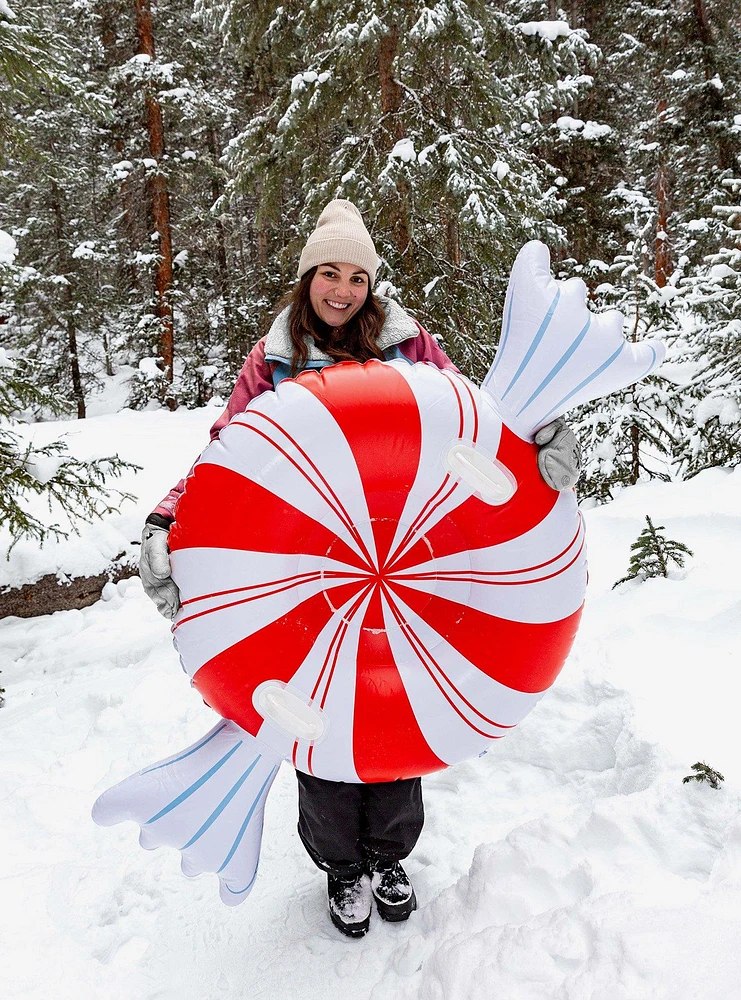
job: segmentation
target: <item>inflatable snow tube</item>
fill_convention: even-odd
[[[178,505],[170,539],[172,569],[183,603],[172,630],[183,665],[208,705],[308,773],[331,780],[374,782],[423,775],[480,753],[519,722],[553,682],[568,655],[578,624],[586,583],[584,533],[573,493],[554,493],[538,474],[536,447],[506,428],[492,399],[461,376],[422,364],[372,362],[346,363],[303,374],[254,400],[203,453]]]
[[[578,623],[586,585],[584,532],[573,492],[555,493],[539,477],[534,431],[573,406],[637,381],[660,366],[665,352],[660,341],[626,342],[620,313],[590,314],[583,281],[554,281],[545,245],[530,242],[518,254],[508,288],[499,349],[480,390],[457,374],[399,361],[342,364],[285,381],[249,404],[206,449],[189,478],[170,533],[172,571],[183,601],[172,628],[184,668],[203,697],[223,718],[197,742],[104,790],[93,806],[93,818],[103,826],[133,819],[143,847],[175,846],[185,875],[216,872],[223,902],[235,906],[248,897],[257,876],[265,804],[282,760],[320,778],[369,783],[422,775],[480,753],[518,724],[553,682],[568,654]]]

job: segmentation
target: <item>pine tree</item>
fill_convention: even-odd
[[[57,523],[47,525],[28,508],[30,497],[40,497],[47,501],[50,510],[65,514],[73,524],[79,520],[87,521],[118,510],[121,501],[133,496],[108,487],[107,480],[120,474],[125,468],[138,468],[114,455],[86,462],[69,456],[66,444],[59,440],[37,448],[20,433],[21,418],[41,409],[48,411],[54,408],[54,394],[39,381],[35,364],[9,357],[3,348],[0,352],[0,478],[4,486],[0,494],[0,517],[10,533],[13,544],[22,538],[32,538],[40,542],[49,537],[67,537],[68,532]]]
[[[645,519],[647,524],[631,547],[631,556],[627,575],[619,580],[613,585],[613,589],[623,583],[633,579],[645,580],[657,577],[667,577],[671,563],[683,568],[686,556],[694,555],[684,543],[668,539],[663,534],[664,526],[655,527],[648,514]]]
[[[691,265],[701,264],[703,256],[716,248],[712,224],[703,230],[702,221],[714,218],[713,206],[725,201],[724,183],[738,168],[738,157],[741,152],[741,136],[734,116],[741,98],[741,60],[738,47],[738,4],[733,0],[690,0],[670,7],[675,43],[663,68],[663,85],[666,91],[665,121],[667,152],[671,167],[674,208],[672,222],[675,259],[686,254]],[[702,238],[705,231],[711,242]]]
[[[81,416],[103,379],[123,365],[132,365],[131,404],[146,405],[154,398],[195,406],[229,390],[245,354],[268,328],[275,303],[295,279],[295,259],[322,206],[332,197],[349,196],[361,206],[384,260],[380,288],[400,298],[445,344],[469,375],[481,376],[492,356],[510,263],[523,241],[544,238],[564,276],[576,272],[592,283],[594,308],[618,307],[629,315],[629,336],[657,335],[669,340],[676,384],[661,377],[581,411],[587,454],[595,447],[585,486],[587,495],[605,499],[624,483],[735,462],[741,453],[738,414],[738,202],[741,72],[735,0],[632,0],[620,5],[604,0],[511,0],[499,5],[460,0],[353,0],[348,4],[196,0],[196,14],[178,0],[161,0],[151,8],[156,60],[138,51],[136,12],[145,0],[80,0],[68,8],[45,0],[0,9],[0,77],[12,87],[1,113],[5,136],[0,181],[5,226],[19,241],[19,270],[4,278],[2,315],[6,344],[37,362],[37,377]],[[160,296],[155,285],[165,254],[153,211],[153,187],[164,182],[169,205],[172,271]],[[153,98],[159,106],[164,146],[153,157],[146,111]],[[162,304],[172,309],[172,383],[162,345]]]
[[[230,149],[228,162],[236,177],[230,192],[260,191],[257,213],[262,225],[279,229],[283,237],[282,260],[293,261],[322,208],[331,198],[348,197],[364,212],[385,265],[382,276],[410,310],[443,336],[453,355],[472,376],[483,374],[490,362],[509,266],[522,242],[537,236],[557,245],[563,241],[555,172],[538,154],[538,143],[554,109],[570,109],[575,95],[589,83],[578,71],[591,52],[581,33],[566,28],[551,41],[521,26],[522,4],[509,4],[505,12],[484,2],[441,2],[431,9],[419,0],[354,0],[350,4],[265,5],[261,13],[275,68],[285,75],[268,89],[266,105]],[[265,43],[248,20],[242,21],[243,3],[215,4],[229,38],[238,37],[244,23],[241,52],[260,55]]]
[[[625,248],[639,243],[643,313],[653,314],[652,332],[668,342],[670,363],[647,384],[584,408],[586,454],[592,454],[582,491],[599,499],[609,499],[617,485],[648,476],[693,472],[719,462],[732,463],[738,450],[737,398],[733,393],[732,337],[734,310],[738,309],[732,274],[736,239],[714,210],[727,201],[741,134],[733,113],[740,95],[741,71],[733,4],[720,0],[645,3],[639,0],[618,6],[601,1],[579,6],[584,16],[579,22],[595,34],[605,54],[604,72],[598,71],[590,98],[597,106],[596,114],[620,136],[622,149],[614,164],[618,182],[600,203],[603,215],[597,231],[606,242],[605,267],[595,260],[596,302],[603,303],[604,277],[610,278],[609,302],[631,315],[635,269],[617,273],[626,250],[619,250],[611,264],[613,234],[620,234]],[[633,201],[633,219],[609,209],[627,197]],[[649,326],[641,320],[638,335]],[[632,416],[642,409],[645,417]]]
[[[100,270],[107,256],[107,242],[96,217],[99,180],[96,156],[101,122],[108,112],[108,96],[83,75],[91,69],[84,66],[69,42],[74,37],[88,59],[93,42],[82,2],[73,8],[60,9],[52,20],[54,34],[49,33],[45,43],[56,52],[57,67],[53,76],[40,75],[33,86],[11,92],[14,119],[23,138],[0,172],[0,196],[4,202],[6,226],[19,243],[19,269],[5,288],[9,311],[6,342],[37,362],[38,377],[75,408],[78,417],[85,417],[87,397],[96,380],[97,330],[101,321],[99,285]]]
[[[624,102],[616,98],[615,73],[606,56],[616,45],[613,32],[615,18],[614,5],[603,0],[572,0],[568,5],[549,2],[527,4],[522,12],[523,20],[540,18],[567,19],[573,29],[579,29],[583,44],[582,75],[570,81],[566,72],[562,84],[571,87],[571,107],[567,113],[555,109],[543,117],[544,126],[538,148],[546,160],[557,168],[559,176],[555,178],[562,209],[558,219],[565,232],[564,253],[556,252],[556,259],[572,260],[583,263],[595,259],[607,261],[622,248],[622,230],[614,213],[609,211],[608,193],[624,178],[625,149],[622,133],[625,124],[621,115]]]
[[[145,405],[155,398],[201,405],[215,392],[227,393],[246,353],[260,335],[249,271],[253,259],[252,212],[236,198],[233,207],[211,213],[227,182],[221,152],[236,132],[235,122],[250,118],[240,72],[228,54],[213,60],[221,40],[180,2],[161,2],[155,11],[156,60],[138,51],[135,4],[128,0],[85,0],[59,11],[47,0],[38,4],[37,21],[55,26],[46,43],[56,53],[55,76],[40,76],[35,91],[16,88],[12,95],[12,118],[25,141],[16,141],[0,173],[0,196],[5,207],[4,224],[18,239],[20,271],[5,286],[6,343],[38,361],[38,376],[64,396],[81,417],[91,396],[120,365],[132,365],[131,404]],[[162,236],[153,215],[153,189],[164,180],[169,208],[173,268],[166,295],[156,293]],[[150,96],[159,106],[164,144],[158,167],[153,159],[146,113]],[[172,307],[175,346],[171,384],[162,348],[163,317],[157,313]]]
[[[684,282],[687,307],[693,321],[692,331],[684,343],[683,360],[695,371],[687,387],[686,421],[690,432],[678,444],[677,452],[684,471],[690,475],[715,465],[736,466],[741,460],[741,231],[738,227],[741,223],[741,178],[726,178],[724,184],[731,201],[715,206],[715,219],[700,220],[695,230],[704,238],[709,230],[713,231],[716,250],[706,254],[702,262]]]
[[[698,762],[691,766],[695,773],[684,777],[682,781],[686,784],[692,781],[709,784],[711,788],[718,790],[721,783],[725,780],[724,776],[704,762]]]
[[[131,4],[126,4],[123,23],[108,15],[101,26],[108,78],[116,94],[114,118],[109,138],[108,177],[112,195],[117,193],[122,209],[118,214],[122,239],[128,246],[119,282],[129,284],[131,321],[123,310],[117,325],[123,332],[119,340],[119,355],[136,366],[130,399],[131,405],[145,405],[154,398],[202,406],[214,392],[228,393],[246,354],[259,337],[248,273],[252,249],[250,213],[237,197],[231,209],[222,200],[227,177],[221,159],[223,148],[235,135],[236,123],[250,117],[238,68],[227,52],[214,59],[221,40],[202,19],[194,19],[191,9],[177,2],[162,2],[152,11],[151,36],[156,38],[156,58],[127,49],[134,26]],[[154,207],[156,201],[166,204],[169,225],[155,219]],[[169,230],[171,273],[161,249],[164,230]],[[159,142],[157,161],[151,156],[153,127]],[[174,343],[163,349],[163,330]]]
[[[738,7],[727,0],[694,0],[677,10],[684,44],[665,71],[671,95],[672,155],[676,207],[673,216],[675,255],[685,272],[679,284],[682,301],[684,335],[676,357],[693,376],[686,381],[681,422],[684,432],[675,449],[682,473],[689,475],[715,464],[736,465],[741,441],[741,397],[737,390],[739,337],[737,328],[741,293],[741,269],[739,265],[741,209],[738,204],[741,183],[736,179],[741,161],[741,117],[735,114],[741,100],[741,60],[738,47]]]
[[[52,82],[55,58],[50,50],[48,35],[44,36],[42,25],[44,20],[39,16],[38,3],[25,3],[19,7],[21,15],[4,0],[0,8],[0,79],[7,88],[27,97],[35,93],[40,81]],[[5,153],[6,146],[12,141],[16,143],[22,141],[22,130],[12,113],[12,108],[4,99],[0,105],[0,152]]]
[[[681,404],[681,392],[659,374],[618,392],[585,405],[577,411],[575,426],[586,456],[584,475],[578,487],[580,496],[603,502],[614,497],[621,488],[644,479],[670,479],[676,445],[677,417]],[[618,309],[625,319],[625,335],[631,342],[655,337],[671,345],[679,332],[677,285],[682,273],[678,271],[662,289],[655,280],[652,256],[654,213],[651,202],[641,193],[620,186],[613,194],[613,214],[622,216],[621,224],[629,238],[624,250],[616,256],[611,264],[594,259],[586,267],[576,266],[571,269],[594,284],[592,309]]]
[[[175,397],[201,406],[215,391],[227,395],[247,353],[265,331],[260,325],[260,292],[251,285],[251,270],[264,250],[254,229],[254,215],[249,197],[238,196],[230,206],[223,196],[228,178],[222,158],[223,148],[237,135],[237,126],[254,114],[252,88],[228,50],[213,59],[222,44],[219,33],[176,3],[158,7],[161,35],[170,61],[181,68],[175,86],[160,94],[169,136],[174,230],[177,246],[173,287],[179,324],[178,345],[179,360],[172,389]]]

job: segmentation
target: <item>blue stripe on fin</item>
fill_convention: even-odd
[[[145,822],[145,826],[158,820],[171,811],[184,801],[214,775],[228,760],[242,744],[241,740],[233,747],[214,765],[200,778],[186,789],[166,806],[151,818]]]
[[[534,400],[552,380],[569,360],[576,350],[586,335],[591,323],[591,315],[586,324],[573,342],[526,402],[520,409],[517,414],[518,417]]]
[[[513,294],[510,294],[504,331],[500,342],[498,346],[495,358],[492,366],[483,384],[488,383],[496,369],[502,357],[505,346],[509,335],[513,298]]]
[[[618,357],[626,345],[624,339],[617,350],[591,375],[585,379],[569,393],[565,396],[543,416],[542,421],[545,421],[548,416],[560,409],[562,405],[606,370]]]
[[[263,793],[268,784],[271,782],[278,770],[278,767],[274,767],[268,775],[259,792],[252,804],[234,841],[223,863],[217,871],[217,874],[221,873],[232,858],[237,849],[253,815],[261,799]]]
[[[649,373],[653,367],[656,361],[656,352],[652,345],[649,344],[652,354],[652,360],[649,365],[646,371],[641,377],[641,379],[646,377]]]
[[[226,795],[197,832],[193,836],[180,850],[184,851],[190,847],[204,834],[223,811],[236,794],[242,785],[253,770],[261,758],[259,754],[248,768],[241,776]]]
[[[557,288],[556,293],[538,330],[535,337],[512,380],[502,396],[502,400],[504,400],[519,378],[533,356],[543,337],[549,325],[552,318],[560,297],[560,288]]]
[[[239,890],[234,890],[224,883],[224,886],[229,893],[236,895],[240,895],[249,891],[254,883],[258,873],[258,868],[256,867],[254,872],[250,880],[245,887]]]
[[[227,723],[224,721],[222,724],[195,746],[174,759],[155,765],[141,771],[140,774],[147,774],[156,770],[173,765],[195,753],[217,736],[225,727]]]

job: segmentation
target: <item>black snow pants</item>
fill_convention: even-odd
[[[410,853],[419,838],[424,820],[424,813],[420,778],[405,779],[382,783],[346,783],[320,779],[297,771],[299,791],[299,835],[308,853],[317,866],[325,872],[347,877],[362,874],[370,860],[385,862],[401,861]]]

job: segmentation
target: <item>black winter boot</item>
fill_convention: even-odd
[[[417,907],[416,895],[407,874],[399,862],[388,862],[372,861],[370,869],[372,894],[375,899],[379,915],[385,920],[394,922],[406,920]]]
[[[364,936],[369,929],[372,897],[367,877],[363,875],[347,878],[341,878],[328,873],[328,897],[330,917],[335,927],[347,936],[355,938]]]

